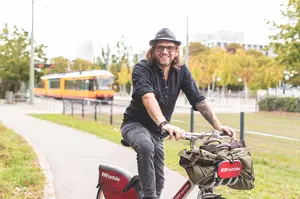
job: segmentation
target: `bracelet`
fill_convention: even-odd
[[[163,122],[159,124],[159,129],[162,130],[162,128],[165,124],[169,124],[170,123],[166,120],[167,121],[163,121]]]

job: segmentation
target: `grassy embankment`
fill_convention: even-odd
[[[44,186],[45,178],[39,166],[38,158],[37,157],[33,150],[25,140],[20,136],[12,131],[8,129],[0,123],[0,199],[43,199],[43,190]]]

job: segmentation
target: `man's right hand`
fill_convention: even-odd
[[[182,129],[176,126],[169,124],[165,124],[164,126],[163,124],[162,130],[163,130],[169,133],[169,139],[171,140],[175,134],[175,138],[177,141],[182,138],[182,135],[185,131]]]

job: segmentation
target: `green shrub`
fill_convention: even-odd
[[[300,112],[300,98],[299,96],[296,100],[296,105],[295,112]]]
[[[261,111],[269,111],[268,100],[265,98],[263,99],[258,102],[259,108]]]
[[[295,112],[300,112],[300,98],[292,97],[277,97],[269,96],[264,98],[258,102],[259,108],[262,111],[276,111]]]

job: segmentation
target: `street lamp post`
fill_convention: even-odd
[[[242,78],[238,78],[239,86],[240,87],[241,86]],[[241,89],[239,87],[239,99],[241,94]]]
[[[187,16],[187,24],[186,29],[187,27],[186,32],[187,30],[186,35],[186,46],[185,51],[186,49],[185,56],[185,64],[189,69],[189,25],[188,27],[189,23],[188,23],[189,21]],[[191,108],[190,117],[190,132],[193,132],[194,130],[194,112],[193,108]]]
[[[290,78],[289,75],[285,75],[284,78],[285,80],[283,84],[283,95],[285,95],[286,87],[286,83],[289,79]]]
[[[31,49],[30,66],[30,82],[29,80],[30,97],[29,104],[33,104],[33,99],[34,95],[33,91],[34,87],[34,0],[32,0],[32,23],[31,40]]]
[[[220,99],[221,88],[220,87],[221,77],[217,77],[218,87],[218,95]],[[224,93],[223,92],[223,94],[224,94]],[[222,95],[222,97],[223,97],[223,96]]]
[[[241,80],[243,79],[239,78],[238,79],[239,84],[243,81]]]
[[[217,74],[213,73],[212,80],[212,95],[211,96],[213,101],[214,96],[215,84],[215,79],[216,75]]]

